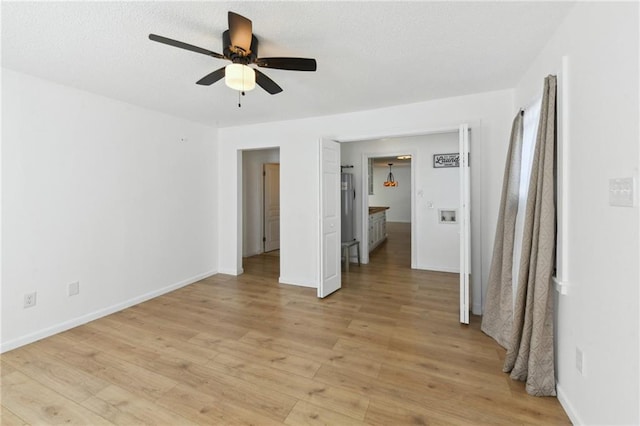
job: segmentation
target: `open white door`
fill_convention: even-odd
[[[469,293],[470,271],[470,185],[469,152],[469,128],[468,124],[461,124],[459,130],[459,149],[460,159],[459,163],[460,187],[460,210],[459,214],[460,232],[460,323],[469,324]]]
[[[341,235],[340,210],[340,146],[338,142],[322,139],[320,143],[320,235],[318,297],[323,298],[337,290],[341,287],[341,259],[340,255]]]
[[[279,185],[280,181],[279,176],[279,169],[280,165],[275,163],[265,163],[263,171],[264,184],[263,208],[264,220],[263,218],[264,233],[263,238],[264,248],[264,252],[276,250],[280,249],[280,208]]]

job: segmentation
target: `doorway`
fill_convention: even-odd
[[[354,164],[354,172],[357,177],[357,196],[359,208],[356,214],[356,225],[358,237],[361,241],[371,242],[369,215],[371,207],[392,207],[385,205],[397,200],[401,206],[387,210],[387,221],[392,222],[407,222],[411,224],[411,268],[454,273],[460,273],[460,245],[457,221],[440,222],[440,211],[453,211],[458,214],[460,178],[456,167],[434,167],[433,155],[457,153],[459,148],[459,133],[453,130],[447,132],[346,142],[341,144],[342,163]],[[390,170],[397,181],[398,187],[385,187],[384,182]],[[368,250],[363,250],[362,263],[369,263]],[[389,171],[388,163],[394,164]]]
[[[242,238],[238,238],[242,243],[243,270],[249,258],[255,263],[255,257],[271,257],[260,261],[269,263],[271,269],[279,269],[280,263],[279,255],[280,241],[280,185],[279,172],[280,152],[279,148],[269,148],[265,149],[247,150],[242,151]]]
[[[368,197],[362,197],[369,191],[368,167],[369,159],[382,156],[412,154],[411,191],[411,268],[453,273],[460,276],[461,322],[467,322],[470,294],[468,289],[471,266],[480,275],[479,227],[474,228],[474,253],[479,254],[471,262],[470,253],[471,217],[469,213],[471,204],[471,192],[475,193],[475,203],[480,192],[480,168],[470,171],[468,157],[469,127],[463,124],[457,128],[406,136],[392,136],[364,140],[352,139],[341,142],[342,164],[354,164],[354,173],[358,178],[356,184],[360,189],[361,205],[356,213],[358,234],[357,238],[362,241],[369,241]],[[435,156],[440,154],[456,157],[461,166],[441,167],[434,163]],[[478,284],[474,289],[474,300],[481,307],[481,288]],[[479,204],[474,204],[473,219],[478,225],[480,211]],[[369,262],[368,252],[364,249],[363,262]],[[473,192],[469,178],[472,172],[474,176]],[[448,183],[438,182],[439,178],[449,177]]]
[[[409,251],[409,255],[406,259],[406,267],[411,269],[411,239],[413,183],[412,178],[412,155],[405,153],[391,156],[377,156],[368,158],[367,177],[368,194],[364,194],[368,199],[368,209],[363,209],[363,223],[368,227],[368,244],[363,245],[367,253],[371,253],[388,240],[396,238],[401,236],[406,247],[403,251]]]

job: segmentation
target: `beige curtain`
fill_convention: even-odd
[[[481,328],[487,334],[492,337],[503,347],[508,348],[512,332],[513,305],[512,284],[512,269],[515,227],[518,208],[521,162],[521,156],[523,137],[523,119],[522,112],[519,112],[513,120],[511,135],[504,176],[500,208],[489,277],[488,287]]]
[[[556,237],[555,182],[556,101],[556,76],[549,76],[545,79],[538,131],[534,153],[525,216],[521,261],[519,267],[518,289],[515,300],[512,335],[503,370],[511,373],[511,378],[526,381],[526,390],[530,395],[545,396],[556,395],[555,384],[553,330],[553,298],[552,275],[554,271]]]
[[[545,80],[536,142],[533,159],[525,213],[523,238],[515,304],[511,313],[511,264],[513,253],[513,239],[501,228],[512,230],[514,225],[499,223],[496,239],[496,246],[501,232],[501,247],[494,247],[494,251],[482,329],[508,349],[503,370],[510,373],[512,379],[526,381],[526,389],[529,394],[539,396],[551,396],[556,394],[555,385],[553,332],[553,297],[551,276],[554,270],[556,221],[555,206],[555,151],[556,129],[556,76],[548,76]],[[509,202],[504,201],[505,191],[503,187],[503,204],[506,211],[499,214],[509,220],[507,213]]]

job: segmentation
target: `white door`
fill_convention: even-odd
[[[460,187],[460,210],[459,214],[460,236],[460,323],[469,324],[469,292],[470,270],[470,186],[469,141],[469,128],[467,124],[461,124],[459,130],[459,149],[460,159],[459,163]]]
[[[280,223],[279,176],[279,164],[272,163],[264,164],[263,174],[264,180],[264,190],[263,207],[264,219],[264,234],[263,238],[264,244],[264,252],[267,252],[279,249]]]
[[[318,292],[318,297],[323,298],[337,290],[341,287],[341,224],[340,207],[341,203],[340,192],[340,146],[338,142],[322,139],[320,143],[320,244]]]

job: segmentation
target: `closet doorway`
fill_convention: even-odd
[[[258,264],[273,271],[276,277],[279,275],[280,263],[280,172],[280,148],[266,148],[268,149],[242,150],[242,234],[241,238],[242,244],[243,270],[249,262],[254,266]]]

